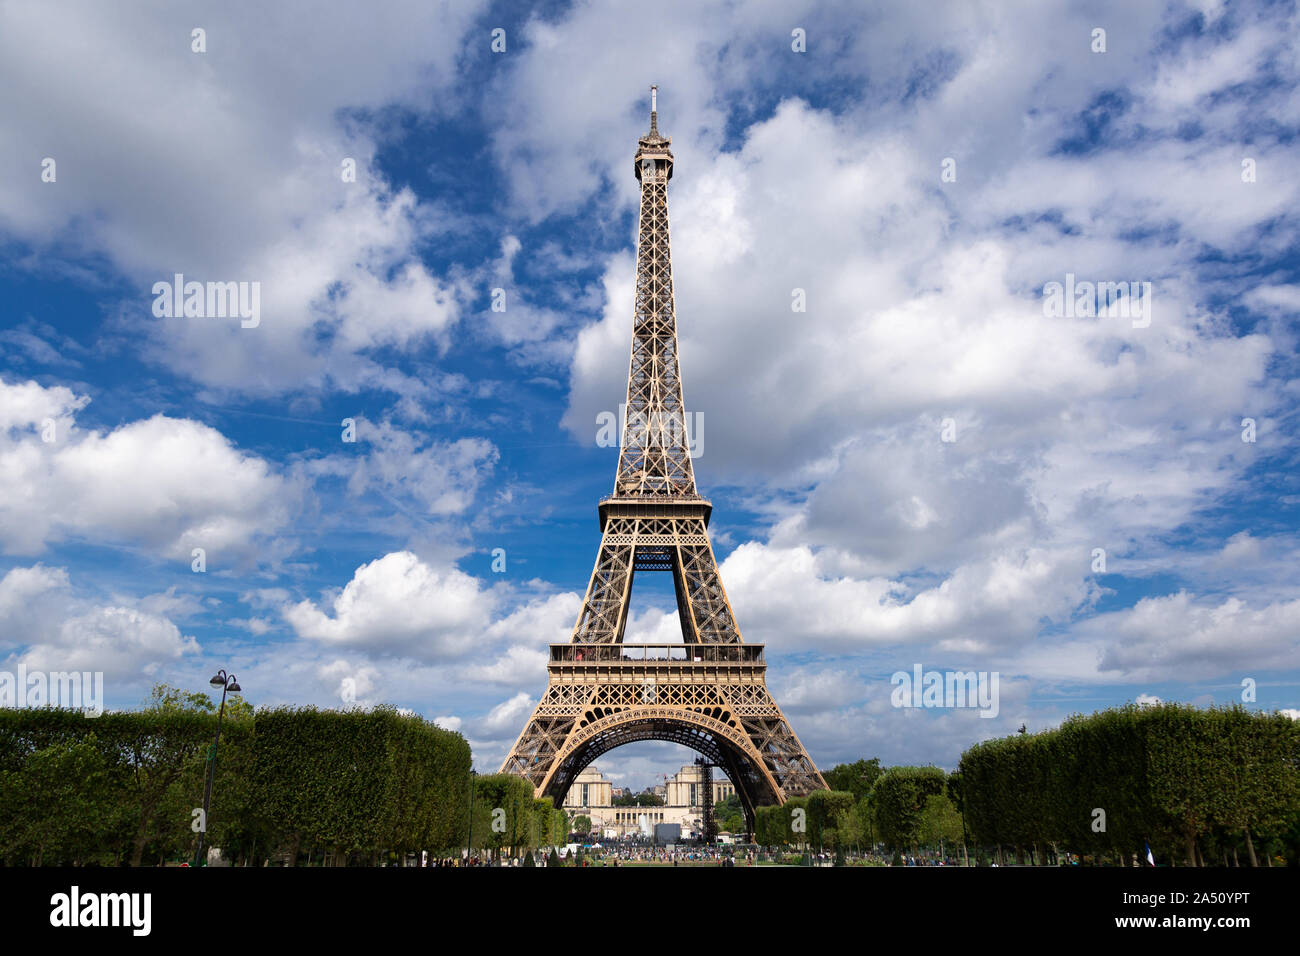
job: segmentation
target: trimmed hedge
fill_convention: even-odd
[[[871,796],[879,837],[888,847],[898,850],[908,850],[919,842],[922,817],[928,797],[945,793],[947,776],[942,769],[935,767],[900,766],[890,768],[876,781]]]
[[[817,847],[837,845],[842,819],[853,809],[853,794],[841,791],[817,790],[805,797],[791,798],[782,805],[758,806],[755,811],[755,841],[762,846],[810,845]],[[802,825],[795,824],[801,818]]]
[[[1277,831],[1300,811],[1300,726],[1284,714],[1251,712],[1239,706],[1209,709],[1167,704],[1150,707],[1129,706],[1068,719],[1056,730],[989,741],[970,748],[960,759],[961,788],[967,823],[975,842],[989,847],[1042,848],[1052,846],[1082,855],[1124,857],[1144,849],[1144,841],[1164,860],[1179,856],[1195,864],[1200,840],[1208,837],[1225,852],[1239,840],[1254,853],[1250,832]]]
[[[498,859],[504,850],[512,852],[565,841],[551,839],[555,821],[553,804],[550,798],[534,799],[534,786],[522,777],[503,773],[477,776],[475,780],[476,804],[475,810],[474,847],[490,851]],[[560,816],[568,821],[561,810]]]
[[[330,849],[335,855],[361,853],[376,863],[382,850],[401,853],[457,847],[467,836],[470,749],[461,736],[387,707],[364,710],[336,711],[303,707],[258,711],[253,742],[252,785],[257,815],[271,824],[276,836],[289,844],[291,861],[303,844]]]
[[[194,840],[192,809],[201,806],[206,755],[216,731],[217,715],[178,709],[105,714],[89,719],[79,711],[32,708],[0,710],[0,859],[7,863],[134,864],[178,854]],[[246,748],[250,723],[228,718],[223,725],[221,753],[210,811],[213,820],[229,819],[241,797],[231,772],[240,769],[239,751]],[[73,831],[69,814],[76,812],[85,822]],[[209,828],[210,837],[223,834],[220,828]]]
[[[389,852],[439,851],[462,846],[468,835],[470,749],[461,736],[389,708],[340,712],[310,708],[263,710],[250,718],[229,707],[222,728],[206,844],[221,847],[237,860],[257,861],[283,854],[292,865],[301,849],[329,851],[336,860],[355,853],[373,863]],[[208,753],[217,727],[217,714],[179,707],[156,707],[142,711],[107,713],[92,719],[77,711],[42,708],[0,710],[0,861],[7,865],[131,865],[188,859],[196,843],[194,809],[201,807]]]

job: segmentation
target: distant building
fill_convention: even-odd
[[[703,805],[702,776],[702,768],[695,765],[686,765],[673,777],[669,779],[666,789],[666,804],[673,806],[683,806],[702,809]],[[715,806],[735,792],[735,786],[717,771],[713,781],[713,802]]]
[[[615,788],[593,764],[579,774],[570,788],[563,805],[571,819],[579,815],[588,816],[592,822],[592,832],[609,837],[635,836],[660,824],[675,824],[680,826],[683,837],[690,838],[699,833],[703,823],[703,793],[701,768],[693,764],[684,766],[663,785],[653,787],[651,791],[665,801],[665,805],[654,807],[628,806],[612,806],[613,797],[628,793],[629,788]],[[735,786],[715,769],[713,784],[715,806],[735,792]]]
[[[588,809],[598,808],[609,808],[612,804],[612,784],[606,780],[595,766],[590,766],[581,771],[569,790],[563,805],[566,810],[582,810],[585,815]]]

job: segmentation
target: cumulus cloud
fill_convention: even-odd
[[[31,431],[38,434],[45,431],[47,422],[53,424],[51,439],[56,439],[67,431],[77,411],[89,404],[90,396],[78,395],[65,386],[43,387],[34,381],[8,383],[0,379],[0,429],[7,433]]]
[[[308,599],[282,607],[282,614],[299,636],[329,646],[358,648],[377,653],[412,657],[422,660],[444,660],[461,656],[474,648],[489,619],[495,598],[474,578],[452,567],[431,567],[410,551],[393,552],[360,566],[340,593],[320,604]]]
[[[69,581],[66,569],[45,567],[42,563],[28,568],[16,567],[7,572],[0,580],[0,617],[6,618],[23,612],[37,600],[47,593],[68,587]]]
[[[1018,552],[1000,552],[987,560],[962,566],[932,587],[877,578],[864,580],[832,574],[809,547],[778,548],[751,541],[735,549],[720,569],[748,639],[766,641],[781,650],[830,649],[861,651],[887,645],[932,643],[943,650],[973,653],[1024,642],[1035,637],[1045,613],[1064,619],[1088,597],[1088,588],[1069,567],[1071,556],[1034,549]]]
[[[480,730],[487,733],[507,732],[514,734],[522,729],[524,721],[536,705],[536,699],[523,691],[492,708],[475,726]]]
[[[1086,629],[1103,629],[1113,636],[1098,667],[1151,678],[1201,678],[1247,668],[1289,668],[1300,655],[1300,600],[1281,601],[1253,607],[1236,596],[1217,601],[1196,598],[1184,590],[1172,595],[1141,598],[1133,608],[1097,617],[1087,623]]]
[[[189,560],[192,548],[203,547],[214,569],[253,556],[269,535],[286,524],[295,492],[262,458],[239,451],[219,431],[195,421],[158,415],[105,431],[84,431],[68,426],[50,442],[21,427],[40,428],[41,415],[52,409],[71,410],[85,404],[62,387],[45,390],[31,383],[12,385],[0,379],[0,407],[6,408],[10,429],[0,435],[0,467],[6,475],[6,494],[0,504],[0,541],[9,554],[38,554],[48,542],[72,538],[116,544],[144,545],[161,555]]]
[[[184,634],[165,612],[181,605],[155,594],[133,602],[134,606],[101,603],[92,592],[74,583],[66,568],[38,564],[28,567],[14,567],[0,578],[0,659],[7,657],[9,668],[21,663],[30,670],[103,672],[114,696],[123,693],[126,687],[139,689],[156,675],[201,652],[196,637]]]
[[[546,665],[549,658],[549,644],[568,642],[581,602],[580,596],[572,591],[526,600],[504,616],[494,621],[483,633],[479,651],[482,660],[465,666],[458,672],[465,681],[478,684],[501,685],[539,693],[547,680]]]
[[[535,689],[543,686],[547,678],[546,667],[549,656],[546,651],[516,645],[508,648],[491,663],[471,665],[462,671],[465,680],[528,687]]]
[[[198,653],[200,649],[195,637],[185,635],[168,619],[133,608],[103,606],[65,621],[53,640],[32,644],[16,658],[30,670],[61,671],[103,671],[106,679],[131,683],[138,681],[141,675],[156,673],[161,665],[176,662],[185,655]]]
[[[28,644],[55,639],[62,621],[66,619],[72,596],[70,580],[67,570],[61,567],[48,567],[39,563],[30,567],[13,567],[0,578],[0,650],[12,650]]]
[[[268,395],[312,385],[399,387],[369,352],[382,346],[443,345],[466,291],[453,279],[432,275],[415,250],[438,226],[409,189],[392,188],[376,166],[378,131],[363,118],[366,111],[396,104],[433,113],[456,108],[451,92],[463,34],[482,9],[478,3],[399,3],[320,18],[308,5],[242,6],[204,11],[207,52],[191,52],[192,11],[153,2],[113,16],[94,3],[72,3],[55,10],[7,9],[0,37],[0,167],[0,228],[40,249],[64,243],[106,260],[141,290],[121,303],[119,334],[149,339],[144,350],[160,363],[215,389]],[[148,288],[178,272],[193,280],[260,282],[262,319],[256,329],[219,319],[154,320]],[[24,144],[35,143],[59,164],[56,189],[18,171],[31,163]],[[342,177],[344,160],[355,162],[355,182]]]
[[[340,658],[335,658],[326,663],[321,663],[316,670],[317,677],[324,683],[333,685],[334,694],[337,702],[336,706],[345,708],[373,706],[376,701],[374,695],[380,687],[382,679],[377,668]]]

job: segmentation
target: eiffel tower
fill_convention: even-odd
[[[670,142],[657,127],[657,87],[651,87],[650,132],[640,139],[633,170],[641,186],[634,320],[622,441],[614,493],[599,501],[600,549],[570,643],[550,645],[547,689],[501,769],[524,777],[559,807],[578,773],[602,754],[627,743],[656,739],[684,744],[724,770],[738,792],[752,833],[755,806],[777,804],[827,786],[766,686],[763,645],[744,644],[721,581],[707,531],[712,505],[696,491],[686,425],[677,345],[666,186],[674,171]],[[684,641],[676,644],[623,644],[634,573],[671,571]]]

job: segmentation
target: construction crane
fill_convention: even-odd
[[[705,844],[714,844],[717,839],[717,828],[714,816],[713,782],[712,772],[715,766],[701,757],[697,757],[694,764],[700,768],[702,816],[702,833]]]

